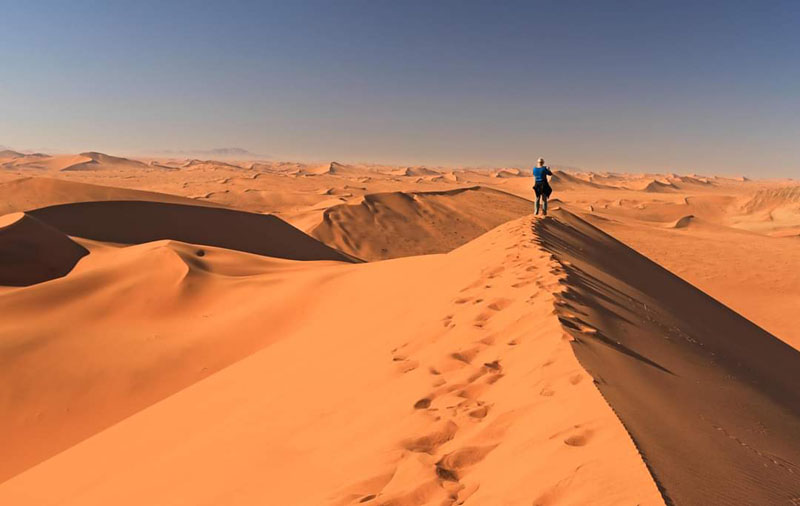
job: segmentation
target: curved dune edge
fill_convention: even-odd
[[[677,229],[686,228],[696,221],[695,216],[690,214],[682,217],[677,220],[669,225],[669,228]]]
[[[0,286],[28,286],[62,277],[69,273],[81,258],[88,254],[88,251],[61,232],[30,216],[22,213],[13,213],[0,217]]]
[[[161,202],[139,201],[102,201],[98,202],[82,202],[58,205],[32,210],[29,214],[71,236],[106,242],[125,244],[138,244],[167,239],[228,249],[278,258],[298,260],[333,260],[351,262],[356,260],[318,241],[273,215],[264,215],[229,209]]]
[[[217,502],[223,504],[458,504],[663,504],[661,497],[630,438],[577,361],[553,308],[561,270],[534,242],[530,216],[504,224],[452,252],[357,265],[337,263],[312,264],[251,257],[252,272],[222,272],[244,260],[237,251],[210,250],[200,259],[206,268],[195,268],[196,246],[165,242],[99,250],[94,267],[89,263],[54,284],[64,295],[80,289],[81,304],[43,284],[0,296],[0,311],[16,310],[22,319],[43,300],[51,301],[51,314],[62,323],[15,367],[26,374],[53,363],[52,356],[74,357],[33,378],[43,383],[28,386],[33,404],[18,396],[13,419],[0,419],[6,465],[54,434],[46,427],[85,428],[88,421],[106,420],[94,433],[42,450],[38,462],[28,461],[27,470],[0,484],[0,504],[153,504]],[[100,310],[105,317],[77,331],[64,318],[81,321]],[[106,340],[109,331],[134,318],[141,327]],[[0,388],[20,380],[10,368],[0,368]],[[184,387],[170,393],[164,390],[165,373]],[[112,304],[118,291],[138,305]],[[72,408],[40,411],[37,403]],[[220,369],[220,351],[231,361]],[[24,422],[39,413],[36,426]],[[127,394],[134,384],[138,400]],[[268,260],[282,266],[261,265]]]
[[[532,227],[540,245],[562,265],[565,290],[557,298],[557,314],[565,330],[571,335],[574,352],[634,439],[668,504],[779,504],[791,502],[800,491],[800,449],[795,442],[800,424],[800,392],[797,373],[800,369],[800,353],[663,268],[570,213],[558,210],[551,219],[537,220]]]
[[[7,213],[32,210],[57,205],[79,202],[132,200],[162,202],[213,207],[223,207],[219,204],[162,193],[99,185],[38,176],[22,178],[0,183],[0,213]]]

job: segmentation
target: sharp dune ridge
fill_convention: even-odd
[[[221,207],[214,202],[205,202],[163,193],[120,188],[58,179],[46,177],[27,177],[5,182],[0,182],[0,213],[4,214],[22,211],[28,211],[50,206],[70,203],[115,200],[135,200]]]
[[[228,209],[159,202],[137,201],[104,201],[100,202],[84,202],[58,205],[32,210],[29,214],[69,235],[106,242],[126,244],[136,244],[165,239],[169,239],[224,248],[273,257],[300,260],[325,260],[354,261],[354,259],[315,240],[275,216],[250,213]]]

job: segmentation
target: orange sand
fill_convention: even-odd
[[[291,163],[264,161],[132,160],[96,153],[57,156],[0,152],[0,217],[0,448],[0,504],[378,504],[389,505],[462,504],[651,504],[778,503],[800,495],[797,446],[799,352],[800,336],[792,317],[800,298],[800,201],[793,181],[743,181],[705,176],[596,174],[556,171],[552,217],[532,218],[530,179],[519,170]],[[615,236],[639,252],[625,248],[589,223]]]

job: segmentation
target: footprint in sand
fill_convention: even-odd
[[[455,437],[455,435],[458,430],[458,425],[454,422],[449,420],[441,427],[423,436],[415,438],[408,439],[402,442],[401,446],[407,450],[414,452],[432,454],[441,446]]]
[[[580,433],[572,435],[564,439],[564,443],[569,446],[574,447],[580,447],[584,446],[588,444],[591,438],[592,432],[587,430]]]
[[[488,320],[492,317],[492,313],[488,312],[483,312],[476,316],[473,322],[473,326],[477,328],[483,328],[487,324]]]
[[[577,385],[578,384],[582,381],[584,377],[583,374],[579,374],[574,375],[569,378],[569,382],[573,385]]]
[[[426,397],[419,400],[413,405],[414,409],[426,409],[430,407],[432,400],[431,398],[427,397]]]
[[[488,406],[484,405],[474,409],[468,412],[469,417],[477,419],[481,419],[485,418],[488,414],[489,410]]]
[[[465,363],[466,364],[470,364],[480,351],[480,347],[474,347],[469,349],[461,350],[457,351],[450,354],[450,357],[454,359]]]
[[[400,373],[404,374],[414,370],[420,366],[418,362],[414,360],[404,360],[397,363],[396,370]]]
[[[459,481],[459,475],[463,470],[480,462],[492,451],[498,446],[496,445],[488,446],[475,446],[467,447],[457,450],[446,455],[436,463],[436,474],[441,480],[448,481]]]
[[[501,311],[505,309],[512,304],[512,300],[503,298],[495,300],[486,307],[494,311]]]

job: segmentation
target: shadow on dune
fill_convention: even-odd
[[[800,498],[800,353],[686,282],[581,219],[565,211],[554,211],[552,218],[535,220],[533,227],[539,243],[563,265],[565,289],[556,308],[565,330],[574,338],[573,347],[578,358],[634,439],[668,504],[795,504]]]
[[[331,260],[352,262],[356,260],[318,241],[274,216],[257,214],[227,209],[167,203],[138,201],[102,201],[65,204],[42,208],[27,213],[68,235],[101,241],[128,244],[135,244],[167,239],[218,247],[273,257],[297,260]]]
[[[63,233],[32,217],[21,213],[13,213],[0,218],[0,286],[27,286],[62,277],[69,273],[81,258],[89,253],[86,249],[73,241]]]

